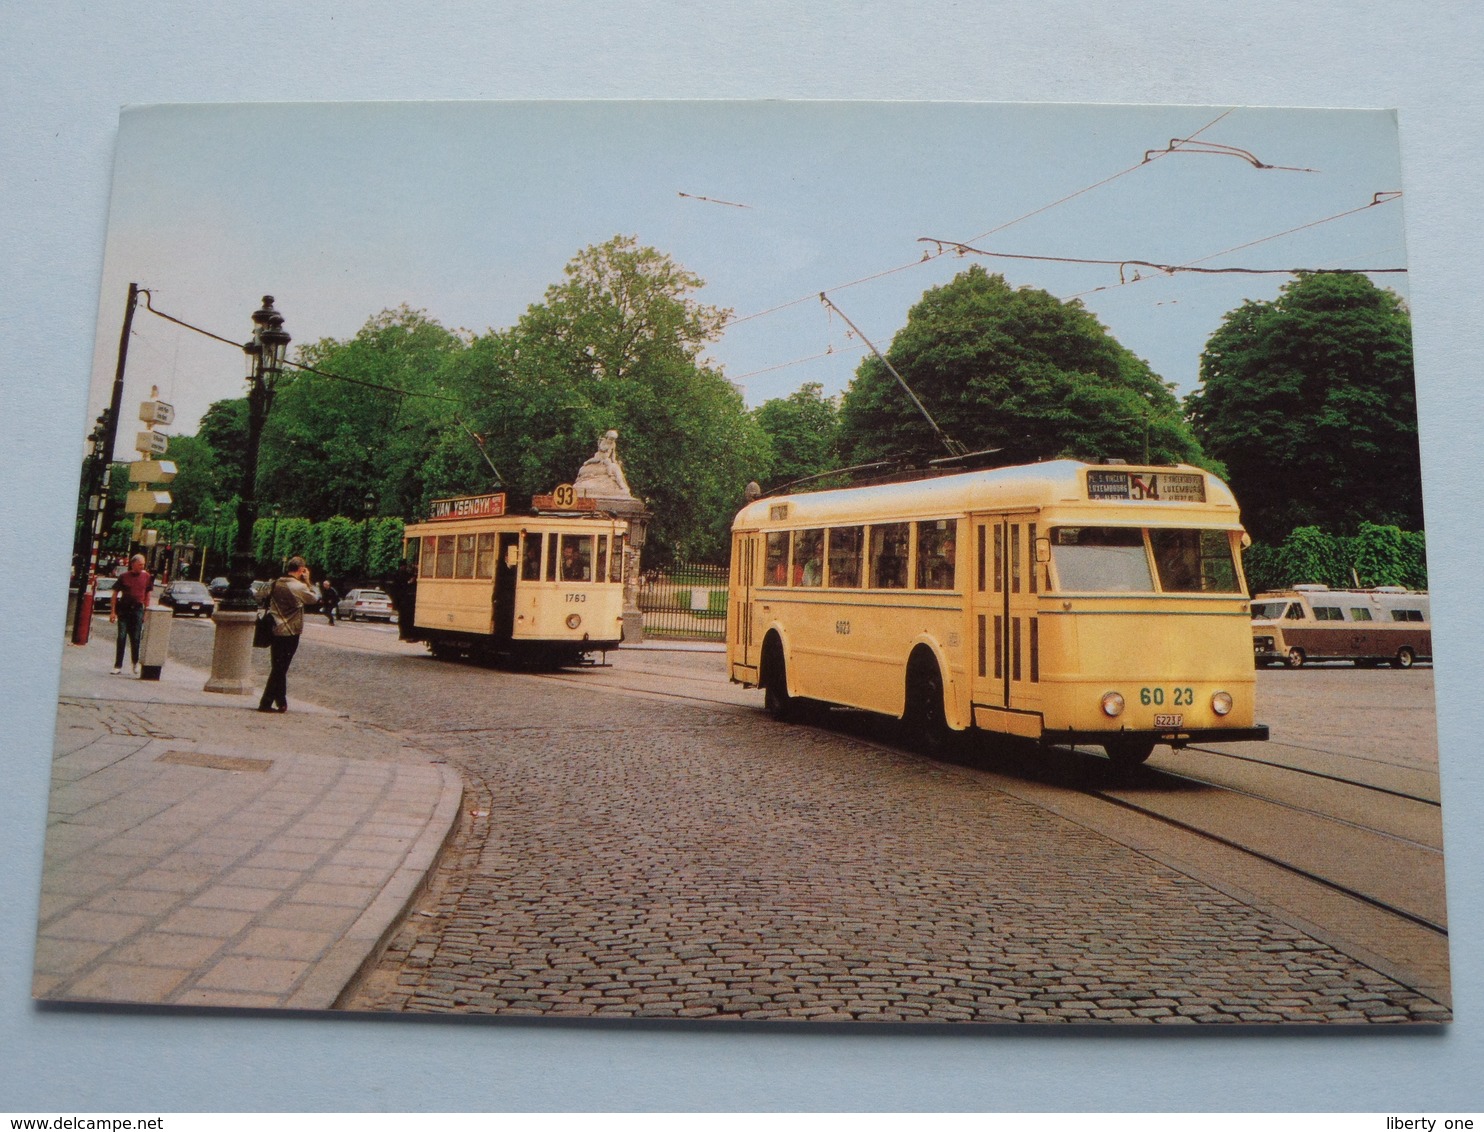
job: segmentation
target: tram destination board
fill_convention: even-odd
[[[428,517],[429,521],[498,517],[505,515],[506,497],[504,493],[436,500],[431,503]]]
[[[1188,502],[1206,502],[1204,477],[1200,474],[1182,473],[1136,473],[1125,471],[1092,470],[1087,473],[1087,492],[1089,499]]]

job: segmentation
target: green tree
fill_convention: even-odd
[[[1115,457],[1159,463],[1186,462],[1222,470],[1205,458],[1170,389],[1143,362],[1118,343],[1078,301],[1064,302],[1042,290],[1013,287],[977,265],[925,293],[893,340],[886,357],[949,436],[972,450],[999,448],[1006,459],[1018,462],[1060,456]],[[843,400],[840,416],[842,450],[852,463],[900,453],[942,455],[944,450],[928,423],[878,358],[865,358]]]
[[[826,471],[839,465],[835,448],[839,417],[838,399],[824,396],[822,384],[811,382],[787,397],[769,400],[754,410],[752,416],[771,444],[772,456],[767,472],[767,486],[779,486]]]
[[[1201,359],[1201,385],[1186,401],[1193,425],[1207,451],[1227,465],[1231,484],[1243,508],[1244,521],[1255,537],[1274,539],[1295,528],[1310,525],[1351,533],[1364,521],[1416,530],[1422,527],[1420,468],[1409,314],[1401,300],[1358,274],[1307,274],[1285,285],[1275,301],[1249,302],[1229,313],[1208,343]]]
[[[657,250],[620,236],[581,252],[565,267],[564,277],[509,330],[481,336],[451,364],[450,384],[474,410],[470,421],[513,495],[543,492],[572,478],[609,427],[620,431],[619,454],[632,489],[655,515],[647,557],[712,557],[724,552],[727,529],[746,485],[766,462],[767,441],[736,390],[702,354],[706,344],[718,336],[728,311],[698,303],[691,297],[703,281]],[[489,473],[469,436],[448,432],[429,463],[438,476],[429,487],[465,489],[488,481]]]

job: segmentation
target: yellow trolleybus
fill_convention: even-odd
[[[955,732],[977,729],[1057,744],[1101,744],[1116,763],[1135,764],[1147,758],[1155,744],[1267,739],[1267,727],[1254,724],[1254,665],[1240,550],[1244,536],[1236,503],[1226,485],[1199,468],[1110,465],[1064,460],[891,484],[761,498],[745,507],[734,520],[727,660],[732,681],[763,688],[768,711],[786,718],[801,697],[905,718],[924,748],[937,749]]]
[[[624,551],[628,522],[597,512],[506,514],[504,494],[435,501],[428,521],[405,528],[405,560],[416,565],[416,585],[411,627],[404,627],[403,638],[427,642],[435,657],[475,656],[557,664],[577,663],[590,653],[618,647],[622,637]]]

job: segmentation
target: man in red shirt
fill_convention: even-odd
[[[115,659],[113,674],[121,674],[126,638],[129,643],[133,674],[138,675],[139,650],[145,609],[153,587],[153,578],[145,569],[145,556],[136,553],[130,560],[129,569],[118,577],[111,604],[110,621],[118,624]]]

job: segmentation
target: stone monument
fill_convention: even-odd
[[[611,429],[605,432],[594,455],[584,462],[573,482],[575,495],[595,500],[597,508],[628,521],[629,535],[625,545],[623,567],[623,641],[638,644],[643,638],[643,622],[637,599],[640,559],[651,515],[630,489],[617,455],[618,431]]]

